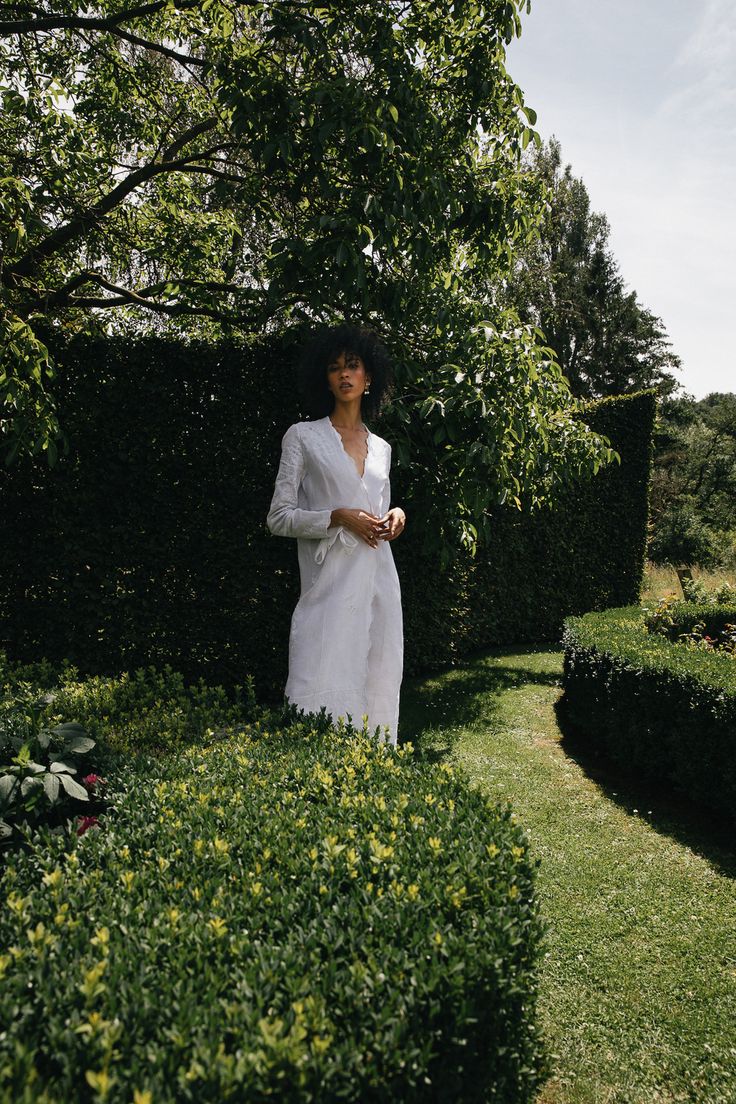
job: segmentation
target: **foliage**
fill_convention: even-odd
[[[682,584],[685,597],[688,602],[694,602],[712,605],[721,605],[736,604],[736,588],[729,582],[723,582],[716,586],[709,586],[701,580],[692,578],[684,578]]]
[[[533,1100],[542,1064],[534,1016],[542,931],[527,840],[509,807],[483,797],[447,764],[418,762],[409,746],[392,750],[349,728],[322,734],[309,718],[281,732],[258,727],[172,757],[133,757],[127,775],[111,781],[111,813],[71,848],[37,833],[26,850],[10,857],[3,881],[8,906],[0,918],[3,999],[0,1014],[0,1093],[29,1104],[40,1096],[81,1101],[180,1100],[387,1101],[495,1099],[515,1104]]]
[[[671,598],[660,601],[653,611],[648,614],[645,624],[648,631],[662,634],[671,641],[680,643],[692,648],[708,651],[716,649],[722,654],[734,655],[734,643],[736,620],[736,590],[727,584],[717,592],[703,594],[705,588],[697,587],[697,592],[704,597],[695,597],[696,588],[688,589],[686,601],[678,601]]]
[[[301,416],[292,371],[295,346],[279,337],[247,346],[237,342],[190,343],[150,337],[142,339],[75,340],[64,350],[59,409],[75,440],[74,451],[51,470],[25,459],[0,474],[0,505],[8,539],[0,544],[0,611],[13,658],[68,658],[83,672],[103,675],[167,662],[187,680],[235,686],[251,673],[260,698],[282,695],[289,620],[299,594],[294,542],[271,537],[265,527],[284,429]],[[431,441],[402,468],[394,464],[391,477],[392,500],[407,510],[408,530],[392,547],[402,584],[407,673],[452,662],[469,649],[502,641],[558,638],[565,614],[638,600],[645,546],[653,396],[645,394],[587,404],[578,416],[585,428],[609,437],[622,459],[587,480],[570,479],[554,506],[520,512],[510,500],[488,511],[489,536],[475,555],[459,549],[449,571],[442,557],[451,549],[447,526],[455,524],[457,465],[462,452]],[[403,441],[391,412],[370,427],[393,443],[395,461]]]
[[[402,6],[391,0],[330,0],[329,4],[219,0],[148,5],[102,0],[91,17],[67,0],[42,13],[19,2],[6,4],[0,24],[3,110],[0,116],[0,175],[10,182],[2,278],[4,342],[9,352],[0,381],[6,402],[6,459],[45,448],[53,464],[55,408],[46,389],[46,350],[62,332],[100,332],[117,313],[119,329],[148,327],[203,337],[268,334],[291,323],[350,316],[378,326],[396,355],[400,377],[392,429],[398,462],[427,472],[427,495],[442,503],[442,540],[471,547],[487,530],[486,507],[504,499],[532,505],[550,499],[561,480],[610,462],[612,451],[574,419],[575,403],[537,334],[510,310],[490,307],[468,293],[474,269],[494,277],[508,265],[511,243],[531,231],[536,211],[535,182],[521,171],[521,151],[533,138],[534,115],[505,69],[505,47],[520,30],[521,0],[495,0],[485,5],[426,0]]]
[[[89,802],[89,787],[77,778],[80,758],[88,753],[95,745],[78,722],[63,722],[48,726],[41,721],[54,697],[50,694],[39,698],[18,698],[0,703],[0,839],[5,840],[22,826],[44,822],[51,816],[57,821],[67,813],[78,811],[78,802]]]
[[[516,262],[503,297],[519,310],[522,319],[540,326],[575,395],[597,397],[653,388],[666,396],[680,385],[670,371],[680,369],[680,359],[671,349],[662,321],[641,305],[635,291],[628,291],[609,244],[610,227],[605,215],[591,211],[590,197],[582,179],[573,176],[571,165],[563,166],[560,143],[554,139],[541,148],[532,147],[527,169],[546,188],[547,204],[538,235],[517,245]]]
[[[567,722],[585,744],[598,750],[633,773],[668,784],[726,818],[732,818],[736,799],[736,760],[733,741],[736,728],[736,666],[729,652],[670,642],[660,631],[647,632],[647,608],[630,607],[567,618],[564,629],[565,665],[563,711]],[[666,619],[655,609],[652,621],[653,628],[661,628]],[[694,607],[690,627],[699,621],[703,608]],[[736,609],[723,607],[727,620],[736,621]],[[709,607],[711,620],[719,607]],[[678,615],[672,612],[673,625]]]
[[[246,677],[244,686],[235,686],[229,694],[220,686],[209,686],[203,678],[187,686],[182,675],[168,664],[160,671],[152,665],[113,676],[98,675],[80,678],[78,668],[65,661],[56,674],[54,689],[34,704],[34,724],[57,725],[59,718],[72,715],[76,718],[75,727],[82,727],[95,738],[83,742],[91,746],[97,741],[104,756],[110,751],[123,755],[134,749],[145,749],[150,752],[170,752],[211,737],[216,729],[251,722],[259,711],[255,701],[252,677]],[[0,692],[3,697],[0,708],[11,719],[5,722],[7,732],[19,739],[16,718],[22,698],[34,695],[33,682],[19,682],[18,673],[32,679],[37,672],[9,662],[6,655],[2,655]]]
[[[651,497],[652,509],[652,531],[650,541],[650,557],[658,563],[692,564],[734,566],[736,560],[736,393],[713,393],[698,401],[690,395],[664,400],[659,409],[655,432],[655,450]]]

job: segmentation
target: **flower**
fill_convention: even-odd
[[[106,781],[99,775],[92,773],[82,778],[82,782],[89,787],[93,787],[98,784],[105,785]]]
[[[79,824],[77,831],[77,835],[81,836],[83,834],[91,827],[99,827],[98,817],[94,816],[81,816],[78,818]]]

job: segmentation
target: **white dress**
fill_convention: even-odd
[[[362,477],[328,416],[312,422],[299,422],[291,425],[283,436],[281,460],[266,524],[273,534],[297,538],[301,594],[292,616],[289,643],[289,670],[285,698],[308,712],[319,712],[323,705],[334,721],[348,714],[357,729],[366,713],[371,733],[379,726],[382,738],[388,725],[388,742],[397,743],[400,686],[403,672],[403,626],[400,586],[389,541],[379,540],[375,549],[342,526],[329,526],[333,508],[358,508],[382,517],[389,509],[391,445],[369,431],[364,473]]]

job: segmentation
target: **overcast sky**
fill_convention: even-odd
[[[524,16],[522,37],[508,46],[508,70],[538,114],[537,129],[545,139],[553,135],[561,142],[563,159],[587,185],[593,208],[606,214],[611,226],[611,247],[625,279],[643,305],[661,317],[684,368],[678,376],[684,388],[699,398],[712,391],[736,391],[736,18],[735,0],[534,0],[530,14]]]

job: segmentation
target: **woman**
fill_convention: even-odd
[[[283,436],[281,459],[267,523],[272,534],[297,538],[301,595],[292,617],[289,646],[289,672],[285,692],[287,700],[307,712],[319,712],[323,705],[334,720],[347,715],[358,729],[367,713],[370,731],[379,726],[392,745],[397,743],[399,696],[403,667],[403,627],[400,586],[389,543],[403,532],[406,518],[401,507],[390,508],[390,444],[367,429],[361,418],[377,413],[390,388],[390,365],[386,351],[371,331],[345,325],[322,332],[306,350],[301,363],[302,382],[312,420],[293,423]]]

